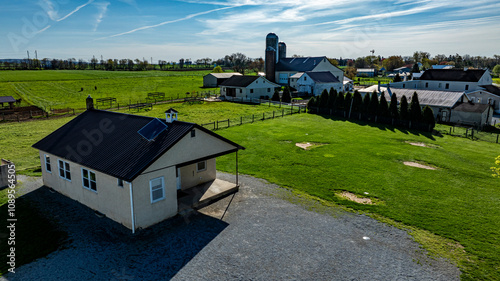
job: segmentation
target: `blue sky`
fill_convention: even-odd
[[[500,2],[496,0],[463,1],[397,0],[390,1],[360,0],[313,1],[309,0],[190,0],[168,1],[104,0],[1,0],[0,11],[0,58],[24,58],[28,49],[32,56],[37,49],[39,58],[71,58],[88,60],[94,56],[108,58],[131,58],[176,61],[180,58],[189,58],[193,60],[206,57],[216,59],[235,52],[241,52],[252,58],[264,57],[265,35],[274,31],[287,45],[287,55],[342,57],[352,58],[370,55],[370,50],[375,49],[375,55],[388,56],[393,54],[410,55],[415,51],[426,51],[432,54],[463,54],[490,56],[500,53]]]

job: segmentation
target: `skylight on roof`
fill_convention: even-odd
[[[158,135],[168,128],[168,126],[162,122],[162,121],[157,118],[151,121],[138,131],[139,134],[147,140],[150,141],[154,140]]]

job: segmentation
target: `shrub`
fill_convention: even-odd
[[[384,117],[390,117],[390,111],[389,113],[388,103],[385,97],[385,93],[383,92],[382,91],[380,98],[380,102],[378,106],[378,115]]]
[[[399,111],[399,115],[402,120],[407,120],[409,119],[408,110],[408,104],[406,96],[403,95],[401,99],[401,101]]]
[[[274,93],[271,99],[272,101],[276,101],[278,102],[280,101],[279,90],[277,89],[275,89]]]
[[[344,109],[348,114],[351,109],[352,97],[351,93],[348,92],[345,96],[344,101]]]
[[[283,92],[282,98],[282,102],[286,103],[290,103],[291,101],[291,97],[290,90],[289,86],[285,86]]]
[[[422,110],[420,106],[418,98],[418,95],[415,91],[412,97],[409,112],[410,117],[409,115],[411,121],[418,122],[422,120]]]
[[[363,99],[362,110],[362,112],[367,113],[369,112],[370,100],[370,94],[366,93]]]
[[[328,104],[329,95],[327,90],[325,89],[324,89],[321,94],[319,98],[319,107],[323,108],[327,108]]]
[[[353,96],[353,100],[352,111],[355,112],[361,112],[362,102],[363,104],[362,98],[360,94],[357,90],[355,90]]]
[[[329,94],[328,104],[328,108],[333,109],[335,109],[335,105],[337,97],[337,91],[335,89],[331,88]]]
[[[376,92],[374,91],[371,95],[370,102],[368,110],[368,113],[373,115],[377,115],[378,106],[379,106],[378,96]]]
[[[308,110],[311,110],[311,108],[317,107],[316,100],[316,98],[315,97],[311,97],[308,102],[307,105]]]
[[[428,105],[424,107],[423,114],[423,122],[426,124],[430,125],[430,129],[432,132],[432,130],[435,126],[435,120],[433,111]]]
[[[341,110],[343,109],[344,101],[344,97],[343,93],[338,93],[335,105],[335,107],[337,110]]]
[[[389,108],[390,113],[391,117],[395,119],[399,118],[398,106],[397,97],[395,93],[393,93],[391,97],[391,102]]]

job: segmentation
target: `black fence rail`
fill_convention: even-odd
[[[298,107],[293,108],[281,108],[283,109],[267,112],[260,114],[255,114],[243,116],[238,117],[230,119],[219,120],[203,124],[200,125],[211,130],[216,130],[223,129],[235,126],[239,126],[245,124],[253,123],[259,121],[263,121],[277,118],[281,118],[290,115],[296,114],[305,113],[305,110]]]
[[[475,140],[479,140],[494,143],[500,143],[500,133],[481,131],[477,129],[472,126],[454,125],[449,126],[447,125],[439,125],[434,129],[442,134],[443,134]]]

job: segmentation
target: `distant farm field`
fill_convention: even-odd
[[[96,99],[110,97],[116,98],[118,103],[125,104],[132,102],[145,101],[148,93],[155,92],[164,92],[167,98],[176,98],[180,96],[184,97],[186,92],[201,92],[215,89],[202,89],[203,83],[203,76],[211,71],[84,71],[5,71],[0,72],[0,89],[1,95],[13,96],[17,99],[22,98],[25,104],[35,105],[45,109],[76,108],[85,108],[84,99],[89,95]]]
[[[500,78],[493,78],[493,83],[500,84]]]

